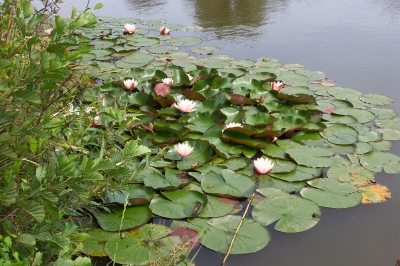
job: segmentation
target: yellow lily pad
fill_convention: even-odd
[[[379,184],[373,184],[371,185],[363,186],[359,188],[359,192],[361,193],[363,197],[362,200],[362,204],[370,204],[384,202],[391,198],[391,193],[387,187]]]

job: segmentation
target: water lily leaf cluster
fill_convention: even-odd
[[[232,250],[233,254],[252,253],[265,247],[269,241],[268,225],[275,223],[275,230],[288,233],[302,232],[315,226],[321,219],[321,207],[336,208],[348,208],[363,203],[375,203],[387,200],[390,196],[388,189],[376,183],[375,175],[382,171],[389,174],[400,173],[400,157],[388,152],[391,148],[390,141],[400,139],[399,119],[394,111],[381,107],[393,101],[388,97],[376,94],[364,94],[359,90],[336,86],[326,80],[323,72],[306,70],[302,65],[294,64],[283,65],[276,59],[238,60],[222,55],[210,55],[219,49],[201,45],[201,39],[195,36],[180,36],[173,31],[168,35],[157,35],[157,27],[165,22],[131,20],[144,26],[133,34],[121,35],[121,20],[101,18],[99,28],[86,31],[84,36],[93,48],[92,57],[85,57],[82,63],[87,65],[87,72],[99,82],[85,92],[84,102],[97,108],[99,112],[98,128],[116,128],[125,134],[127,139],[140,138],[153,153],[143,158],[138,170],[122,174],[132,184],[124,189],[109,193],[105,199],[109,212],[97,212],[95,217],[103,231],[118,232],[108,238],[103,251],[96,247],[86,249],[89,254],[107,254],[115,262],[138,265],[149,262],[155,253],[163,254],[170,251],[170,245],[180,242],[173,237],[168,237],[168,229],[148,224],[151,217],[156,216],[175,220],[171,226],[191,228],[200,234],[201,244],[219,252],[226,253],[241,218],[235,214],[235,203],[245,203],[256,188],[258,193],[251,216],[245,219]],[[252,162],[258,158],[267,158],[274,163],[273,169],[265,174],[258,174]],[[111,122],[108,109],[124,110],[136,118],[130,121]],[[193,149],[183,156],[174,146],[184,142]],[[139,83],[132,91],[124,88],[123,81],[134,78]],[[274,89],[273,82],[282,82],[282,88]],[[100,230],[90,233],[101,239]],[[173,29],[179,32],[180,26],[174,25]],[[157,230],[151,235],[148,230]]]

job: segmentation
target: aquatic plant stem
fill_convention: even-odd
[[[254,189],[252,194],[248,201],[248,203],[244,212],[242,216],[239,224],[234,234],[227,252],[221,265],[221,266],[225,266],[226,261],[228,257],[229,256],[238,233],[243,223],[249,209],[256,194],[256,189],[258,188],[260,181],[258,178],[256,180]]]

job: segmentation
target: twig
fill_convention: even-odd
[[[225,266],[226,261],[228,257],[229,256],[238,233],[243,223],[248,211],[251,204],[256,194],[256,189],[258,188],[260,181],[257,177],[253,193],[250,198],[245,210],[242,216],[239,224],[234,234],[227,252],[221,265],[221,266]]]
[[[8,28],[6,36],[6,44],[9,44],[10,42],[12,33],[11,30],[13,18],[13,12],[16,4],[16,0],[14,0],[11,4],[9,18],[8,24]]]

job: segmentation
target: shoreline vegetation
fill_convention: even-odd
[[[196,32],[200,27],[186,27],[160,20],[120,19],[96,17],[89,6],[79,14],[74,7],[69,20],[57,15],[62,0],[42,0],[43,9],[34,8],[29,0],[5,0],[0,5],[0,145],[0,265],[92,265],[98,257],[108,257],[111,264],[148,265],[193,265],[201,246],[225,254],[223,266],[230,254],[252,253],[265,248],[270,240],[268,228],[287,233],[303,232],[312,228],[321,220],[321,208],[349,208],[357,205],[383,202],[391,198],[390,189],[376,182],[374,175],[382,171],[388,174],[400,173],[400,157],[390,152],[392,146],[391,141],[400,140],[400,119],[394,111],[383,107],[393,102],[392,98],[377,94],[365,94],[353,88],[339,87],[321,72],[307,70],[300,64],[281,64],[277,59],[237,60],[225,55],[214,55],[219,47],[201,46],[201,39],[194,36],[174,36],[175,32],[183,30]],[[101,8],[103,4],[95,4],[93,11]]]

